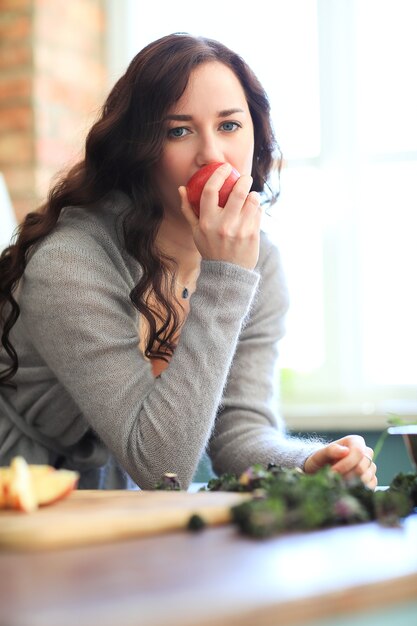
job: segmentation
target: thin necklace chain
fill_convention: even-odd
[[[181,298],[184,299],[188,299],[190,295],[190,292],[188,287],[182,283],[179,283],[179,281],[177,279],[176,282],[178,286],[181,290]]]
[[[178,279],[177,282],[177,283],[181,289],[181,295],[182,299],[188,299],[190,296],[190,291],[187,285],[182,284],[184,283],[179,283]]]

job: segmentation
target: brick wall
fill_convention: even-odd
[[[5,177],[18,220],[44,200],[53,177],[80,157],[86,132],[96,117],[104,98],[106,86],[105,39],[105,0],[0,0],[0,169]]]

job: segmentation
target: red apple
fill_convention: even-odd
[[[219,162],[214,162],[200,168],[189,180],[186,186],[189,201],[196,215],[199,216],[200,212],[200,200],[203,189],[207,181],[216,169],[224,164]],[[236,182],[240,176],[239,172],[234,167],[219,192],[219,206],[224,207],[231,192]]]

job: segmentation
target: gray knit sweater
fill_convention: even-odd
[[[215,472],[242,472],[249,464],[274,462],[283,466],[301,466],[308,455],[320,445],[287,437],[279,412],[277,388],[277,344],[283,333],[283,320],[287,307],[287,296],[277,249],[262,235],[260,259],[254,272],[226,262],[203,261],[195,293],[191,297],[189,314],[168,368],[156,379],[138,347],[138,314],[128,296],[140,276],[140,267],[124,250],[120,218],[129,200],[117,193],[99,208],[87,210],[71,207],[63,211],[56,229],[36,247],[29,260],[17,296],[22,312],[10,336],[19,356],[19,370],[14,380],[18,389],[0,388],[0,465],[8,464],[13,456],[21,453],[30,463],[48,463],[78,470],[81,474],[80,488],[153,488],[164,472],[177,472],[182,488],[188,488],[202,454],[207,450]],[[9,363],[2,351],[0,365]]]

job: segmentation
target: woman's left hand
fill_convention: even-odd
[[[358,476],[367,487],[371,489],[375,489],[377,485],[376,466],[372,459],[374,454],[373,449],[367,446],[363,437],[356,435],[350,435],[328,444],[308,457],[304,466],[305,473],[314,473],[326,465],[331,465],[332,469],[346,478]]]

